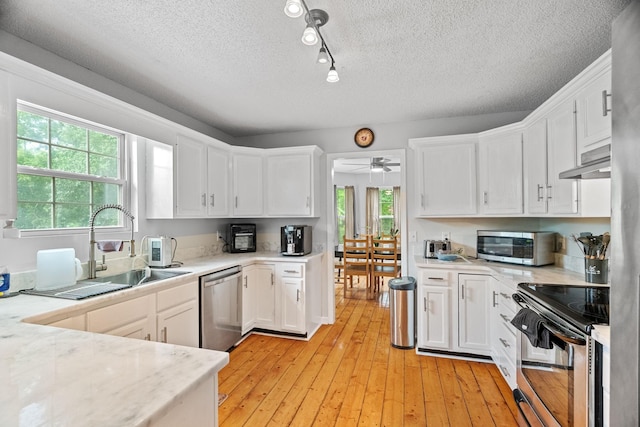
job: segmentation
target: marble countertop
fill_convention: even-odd
[[[319,254],[314,254],[304,257],[284,257],[274,253],[253,253],[249,254],[227,254],[195,260],[173,270],[191,272],[185,275],[79,301],[24,295],[0,299],[0,412],[0,426],[123,426],[147,425],[160,418],[183,396],[214,375],[228,363],[228,353],[71,330],[35,324],[75,315],[91,309],[168,288],[189,280],[197,280],[198,276],[236,265],[244,265],[258,261],[306,262]]]
[[[501,282],[514,286],[523,282],[546,283],[598,286],[584,281],[584,274],[569,271],[552,265],[548,266],[533,267],[500,263],[477,259],[460,257],[454,261],[442,261],[435,259],[429,259],[419,256],[415,256],[415,263],[417,267],[428,268],[444,268],[482,272],[487,272]]]

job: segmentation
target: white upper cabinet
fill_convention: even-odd
[[[572,168],[576,166],[575,119],[574,101],[570,99],[561,103],[547,115],[547,141],[548,163],[548,177],[547,190],[548,210],[549,214],[578,214],[578,180],[559,179],[559,173]]]
[[[207,215],[211,217],[229,216],[229,186],[230,182],[229,175],[229,167],[230,157],[229,153],[221,149],[208,146],[207,151]]]
[[[17,215],[16,188],[16,159],[15,148],[16,126],[15,128],[16,118],[15,101],[11,101],[10,90],[9,74],[0,69],[0,201],[0,219],[15,219]],[[0,225],[4,226],[4,221]]]
[[[207,143],[180,135],[179,134],[175,149],[176,181],[176,217],[196,218],[228,216],[229,212],[228,190],[229,186],[229,153],[222,149],[217,148]]]
[[[263,155],[259,152],[255,154],[247,152],[241,153],[233,153],[233,203],[232,208],[233,216],[238,217],[253,217],[262,216],[264,211],[263,206],[263,185],[264,181],[263,172]]]
[[[479,200],[479,211],[483,214],[521,214],[523,210],[522,136],[522,130],[518,127],[514,129],[501,129],[500,131],[481,134],[478,145],[479,149],[478,176]]]
[[[423,216],[456,216],[473,215],[477,213],[476,192],[476,151],[477,135],[461,135],[452,137],[410,139],[409,144],[417,153],[416,159],[417,197],[418,215]]]
[[[176,217],[202,217],[206,216],[207,188],[207,148],[205,144],[185,136],[179,135],[175,146],[176,166]]]
[[[610,142],[612,128],[611,111],[611,88],[612,84],[610,67],[607,67],[578,93],[576,100],[577,116],[576,114],[577,126],[577,147],[578,161],[580,164],[580,155],[584,152],[597,148]]]
[[[531,125],[524,131],[523,146],[523,161],[524,183],[525,212],[531,214],[547,214],[547,141],[547,123],[546,118],[542,118]]]
[[[267,179],[266,208],[268,216],[294,217],[317,216],[316,210],[317,208],[316,197],[319,178],[319,149],[312,147],[303,147],[296,149],[269,150],[266,159]]]

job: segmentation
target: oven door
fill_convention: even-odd
[[[534,347],[522,332],[517,333],[517,386],[526,401],[531,407],[538,419],[528,420],[531,425],[558,426],[589,426],[588,396],[588,368],[589,364],[588,355],[589,338],[550,323],[544,325],[550,331],[553,348],[548,350]],[[526,402],[518,402],[519,406]],[[528,306],[535,311],[534,307]]]

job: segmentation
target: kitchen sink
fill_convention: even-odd
[[[151,276],[145,279],[145,272],[144,268],[139,270],[133,270],[118,274],[85,280],[88,282],[98,282],[102,283],[109,282],[115,284],[124,284],[134,286],[144,283],[148,283],[160,280],[167,279],[190,273],[186,272],[171,271],[151,269]]]

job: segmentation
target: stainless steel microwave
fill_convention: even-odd
[[[556,232],[531,232],[509,231],[485,230],[477,230],[477,256],[479,259],[532,266],[538,266],[550,264],[554,264],[555,260],[555,253]]]

